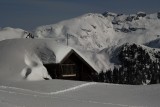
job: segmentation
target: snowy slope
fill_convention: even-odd
[[[31,33],[30,33],[27,31],[17,28],[5,27],[7,28],[1,28],[0,31],[0,41],[8,39],[21,38],[30,38],[32,36]]]

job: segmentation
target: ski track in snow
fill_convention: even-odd
[[[96,84],[96,82],[92,82],[90,83],[86,83],[76,86],[63,90],[57,91],[58,92],[53,92],[49,93],[52,95],[53,94],[58,94],[71,91],[85,87]]]
[[[78,89],[92,85],[96,84],[96,82],[88,82],[90,83],[85,83],[80,85],[74,86],[66,89],[53,92],[47,93],[43,92],[33,91],[32,90],[19,88],[6,86],[0,86],[0,89],[7,89],[18,90],[28,92],[39,94],[51,95],[65,93],[66,92],[73,91],[77,89]]]
[[[12,94],[18,95],[31,96],[35,97],[48,98],[52,98],[61,99],[65,100],[66,99],[68,100],[68,98],[63,98],[58,97],[54,96],[48,96],[51,95],[56,95],[67,92],[77,90],[81,88],[93,85],[97,84],[95,83],[97,82],[92,82],[90,83],[85,83],[77,86],[71,87],[67,89],[57,91],[49,93],[40,92],[34,91],[27,89],[18,88],[14,87],[2,86],[0,86],[0,92]],[[118,104],[111,103],[101,102],[89,100],[88,101],[84,100],[74,99],[70,98],[69,100],[74,101],[84,102],[87,103],[85,102],[90,103],[101,104],[106,105],[110,105],[122,107],[148,107],[146,106],[134,106],[132,105]],[[3,89],[11,89],[16,91],[9,91]],[[20,91],[24,91],[24,93],[21,92],[15,92],[19,90]],[[26,92],[31,92],[29,93],[25,93]],[[1,104],[1,100],[0,102]],[[45,95],[47,96],[44,96]]]

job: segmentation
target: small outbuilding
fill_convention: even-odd
[[[44,63],[44,65],[47,69],[48,72],[53,79],[63,79],[72,80],[89,81],[96,81],[96,78],[97,72],[96,68],[92,62],[90,61],[85,57],[78,51],[70,47],[64,46],[65,47],[61,46],[60,47],[56,47],[56,49],[53,49],[54,53],[54,59],[55,61],[51,63]]]

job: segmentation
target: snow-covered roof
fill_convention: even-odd
[[[93,63],[92,62],[94,61],[92,61],[87,58],[79,51],[78,50],[68,46],[62,45],[61,45],[54,43],[54,44],[53,46],[53,42],[52,44],[48,44],[48,46],[54,53],[56,57],[55,63],[59,63],[73,50],[85,61],[96,71],[98,71],[96,72],[100,71],[98,67],[95,67],[97,66]]]

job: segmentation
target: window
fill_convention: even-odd
[[[62,75],[63,77],[67,77],[76,76],[76,68],[77,70],[76,64],[62,64],[61,67],[62,71]]]

